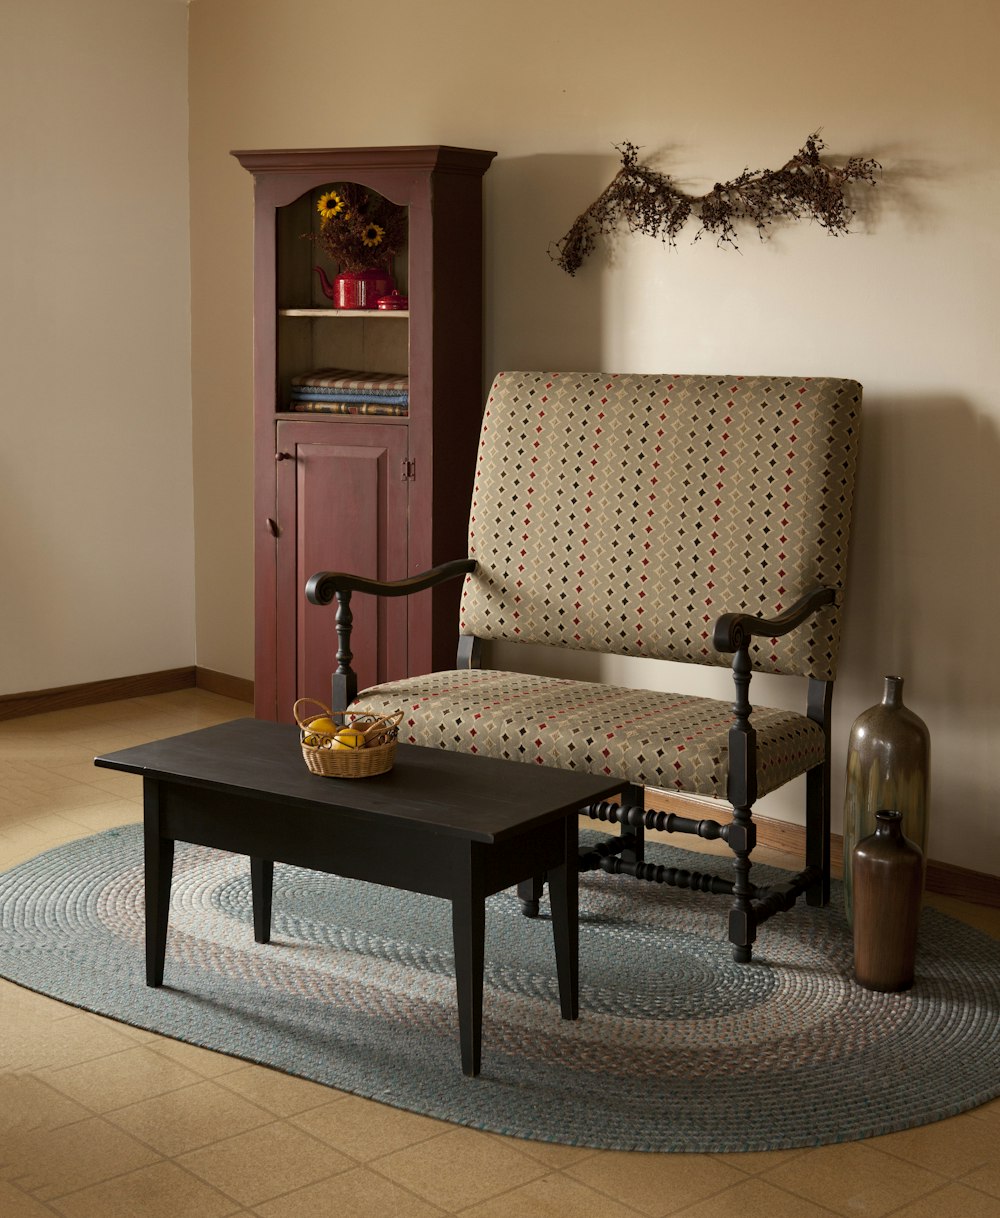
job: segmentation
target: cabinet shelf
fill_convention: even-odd
[[[325,308],[283,308],[278,310],[279,316],[337,319],[355,318],[368,319],[409,318],[409,310],[376,310],[368,309],[356,310]]]
[[[274,417],[276,421],[314,422],[325,424],[334,418],[338,425],[351,425],[370,426],[374,423],[380,426],[396,426],[407,427],[410,421],[410,416],[333,414],[320,411],[294,411],[282,410],[275,413]]]

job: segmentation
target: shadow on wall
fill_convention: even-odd
[[[853,718],[881,698],[884,674],[904,676],[904,701],[928,723],[932,742],[930,856],[970,869],[1000,874],[1000,823],[994,815],[996,772],[992,760],[1000,730],[1000,655],[985,624],[1000,601],[1000,565],[995,552],[1000,533],[1000,437],[996,422],[977,412],[967,400],[946,397],[866,398],[840,663],[834,704],[832,794],[834,829],[840,832],[847,744]],[[486,666],[586,680],[686,691],[727,699],[732,693],[728,668],[706,668],[499,642],[487,649]],[[759,703],[803,709],[805,687],[763,674],[754,680]],[[798,821],[799,802],[770,797],[760,812]]]
[[[1000,563],[995,554],[1000,531],[1000,438],[996,421],[976,411],[966,399],[943,396],[888,398],[871,395],[865,398],[862,442],[836,703],[835,741],[842,756],[853,717],[880,699],[884,674],[904,676],[904,701],[927,722],[932,738],[931,854],[981,869],[988,853],[996,870],[1000,848],[1000,825],[987,811],[995,801],[996,779],[991,759],[1000,729],[1000,655],[988,627],[1000,598]],[[959,861],[947,844],[952,833],[965,842],[969,857]],[[834,808],[840,803],[835,780]]]
[[[600,247],[573,279],[554,262],[555,245],[568,230],[576,218],[605,187],[617,171],[618,161],[613,155],[541,155],[497,160],[486,177],[488,210],[486,264],[488,289],[486,370],[488,383],[498,370],[548,370],[599,371],[605,336],[600,270],[607,253]]]

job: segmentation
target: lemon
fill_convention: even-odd
[[[352,728],[345,727],[337,731],[334,737],[332,747],[336,749],[356,749],[363,748],[365,744],[365,738],[363,733]]]
[[[322,716],[311,720],[307,725],[309,732],[319,732],[331,735],[335,735],[341,728],[330,717]]]

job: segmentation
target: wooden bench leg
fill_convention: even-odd
[[[730,827],[728,843],[736,857],[734,861],[735,879],[733,894],[734,900],[729,917],[729,937],[733,947],[733,960],[738,963],[749,963],[752,957],[752,945],[756,938],[756,920],[750,894],[750,856],[756,841],[756,830],[749,807],[737,806],[734,810],[734,817]]]
[[[621,850],[621,859],[626,862],[644,862],[645,831],[642,825],[632,826],[623,821],[620,830],[621,837],[628,839],[628,845]],[[620,802],[623,810],[633,807],[645,808],[645,789],[630,783],[621,793]]]
[[[806,903],[811,906],[826,906],[830,899],[831,854],[830,845],[831,822],[829,766],[825,763],[807,772],[806,827],[806,868],[816,868],[821,878],[806,890]]]
[[[532,918],[537,917],[539,912],[539,903],[543,893],[546,876],[543,875],[519,882],[517,886],[517,895],[520,902],[523,915]]]

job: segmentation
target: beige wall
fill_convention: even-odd
[[[190,12],[195,458],[199,663],[251,676],[250,469],[250,178],[227,153],[233,148],[444,142],[499,150],[487,180],[487,376],[503,367],[834,374],[856,377],[866,385],[866,423],[851,590],[835,727],[838,780],[851,720],[880,696],[883,673],[904,674],[908,701],[931,726],[934,762],[931,854],[952,863],[1000,872],[995,751],[1000,721],[998,654],[983,628],[1000,596],[1000,570],[993,551],[1000,525],[1000,405],[996,385],[1000,104],[993,63],[1000,13],[993,0],[848,0],[835,8],[809,0],[719,0],[711,6],[632,0],[614,7],[591,0],[506,1],[492,6],[449,0],[367,6],[318,0],[194,0]],[[739,255],[684,237],[674,252],[644,238],[624,238],[570,280],[546,253],[617,168],[612,145],[628,138],[691,191],[703,190],[745,168],[780,164],[819,123],[833,155],[870,154],[885,162],[884,180],[862,203],[856,235],[834,241],[815,226],[788,227],[763,246],[748,234]],[[606,660],[598,675],[671,684],[687,676]],[[799,811],[780,796],[764,810],[794,819]],[[579,657],[561,655],[559,665],[584,672]],[[780,697],[764,681],[757,700]],[[725,690],[708,672],[699,685]]]
[[[4,4],[0,16],[0,230],[4,238],[0,282],[0,693],[22,692],[188,665],[194,660],[186,43],[187,11],[181,0],[35,0]]]

